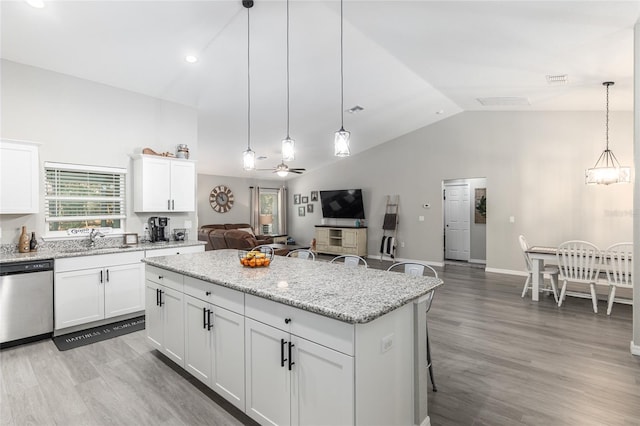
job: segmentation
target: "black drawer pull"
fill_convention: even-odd
[[[211,330],[213,327],[212,319],[211,318],[212,310],[207,310],[207,314],[208,322],[207,330]]]
[[[285,318],[284,322],[286,323],[284,324],[288,324],[292,321],[291,320],[290,318]]]
[[[162,300],[162,295],[164,292],[163,290],[159,290],[160,296],[159,303],[160,301],[159,306],[163,306],[164,304],[164,302]]]
[[[284,350],[284,348],[287,342],[283,339],[281,339],[281,367],[284,367],[285,365],[285,361],[287,361],[287,359],[285,359]]]
[[[211,295],[211,291],[206,291],[205,294],[206,296],[210,296]]]
[[[206,307],[203,307],[203,328],[207,329],[207,311]]]

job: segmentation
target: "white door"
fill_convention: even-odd
[[[445,214],[445,259],[459,260],[468,261],[470,257],[470,219],[471,215],[470,204],[470,188],[468,184],[447,184],[445,187],[445,198],[444,202]]]
[[[195,164],[191,162],[179,161],[171,161],[171,211],[190,212],[195,210]]]
[[[296,336],[292,336],[291,340],[294,346],[292,356],[295,363],[292,368],[292,378],[291,419],[293,425],[343,425],[354,424],[354,358],[344,354]]]
[[[146,279],[145,284],[145,327],[147,335],[147,339],[152,346],[157,349],[162,350],[163,342],[163,311],[159,303],[159,290],[164,287]]]
[[[205,302],[185,294],[184,308],[185,306],[185,330],[184,334],[185,342],[185,369],[194,376],[211,388],[212,350],[212,332],[209,327],[209,323],[211,319],[211,305]]]
[[[211,320],[213,328],[213,347],[212,389],[243,411],[245,407],[245,369],[244,332],[245,328],[244,316],[214,305]]]
[[[122,265],[105,268],[104,290],[105,294],[105,318],[108,318],[144,310],[144,266],[141,262],[136,264]]]
[[[163,318],[163,328],[164,332],[163,337],[164,341],[163,348],[163,353],[183,368],[184,366],[184,320],[183,293],[164,286],[161,290],[160,300]]]
[[[104,293],[103,284],[105,277],[103,268],[92,269],[55,273],[55,328],[59,329],[104,319]]]
[[[261,424],[270,424],[284,426],[289,425],[291,421],[290,412],[290,376],[288,368],[288,348],[289,334],[246,317],[245,322],[246,332],[245,336],[246,364],[246,414]]]

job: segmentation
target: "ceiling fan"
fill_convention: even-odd
[[[287,177],[288,173],[301,174],[307,169],[303,168],[291,168],[287,165],[283,162],[279,164],[275,167],[270,169],[255,169],[258,171],[271,171],[278,174],[278,176],[283,177]]]

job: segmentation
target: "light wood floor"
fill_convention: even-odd
[[[428,392],[431,425],[640,425],[640,358],[629,353],[631,334],[631,306],[616,304],[610,318],[605,315],[605,304],[601,301],[599,314],[593,314],[590,299],[569,298],[560,310],[554,305],[552,297],[542,296],[539,303],[519,298],[524,278],[488,273],[476,268],[449,266],[440,273],[446,284],[438,290],[428,319],[438,393]],[[0,425],[221,425],[252,424],[248,418],[177,368],[156,351],[148,350],[143,331],[61,353],[50,340],[0,350]],[[380,267],[379,262],[371,261],[372,267]]]

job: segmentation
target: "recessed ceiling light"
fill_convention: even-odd
[[[568,76],[567,74],[564,74],[560,75],[546,75],[546,79],[548,84],[566,84],[568,81]]]
[[[358,105],[356,105],[346,111],[352,114],[354,114],[360,112],[364,110],[364,108]]]
[[[188,55],[186,56],[185,57],[185,61],[189,63],[194,63],[198,62],[198,57],[197,57],[193,55]]]
[[[45,5],[44,0],[25,0],[26,3],[32,7],[40,9],[45,7]]]

